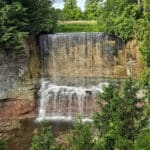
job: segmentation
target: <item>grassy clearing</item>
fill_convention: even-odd
[[[79,20],[77,21],[59,21],[58,24],[56,32],[98,32],[99,30],[98,26],[97,21],[93,20],[91,21],[87,21]]]
[[[71,21],[58,21],[58,24],[64,25],[65,24],[97,24],[97,21],[95,20],[75,20],[77,21],[73,20]]]

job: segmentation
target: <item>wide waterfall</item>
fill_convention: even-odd
[[[97,108],[96,107],[96,103],[98,94],[103,91],[103,87],[107,85],[104,79],[110,75],[111,78],[114,74],[114,58],[117,54],[119,49],[120,41],[109,35],[102,33],[58,33],[60,34],[47,35],[43,35],[40,37],[41,59],[41,77],[42,75],[41,83],[41,87],[39,91],[40,102],[39,109],[39,115],[37,120],[49,119],[50,120],[72,120],[76,116],[80,115],[83,119],[87,120]]]
[[[97,86],[83,87],[68,86],[64,85],[65,86],[61,86],[54,84],[52,84],[51,81],[49,81],[43,80],[41,83],[41,88],[39,92],[40,98],[40,103],[39,116],[38,120],[44,120],[42,119],[53,120],[72,120],[74,116],[80,116],[85,120],[89,120],[88,118],[91,116],[94,111],[96,111],[96,99],[98,95],[97,94],[101,92],[102,92],[102,88],[108,84],[106,83],[101,83]]]

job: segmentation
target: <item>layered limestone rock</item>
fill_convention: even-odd
[[[37,90],[39,81],[40,64],[38,52],[39,51],[34,38],[30,37],[31,38],[26,41],[24,48],[25,46],[25,48],[19,51],[15,51],[0,49],[0,103],[0,138],[8,139],[8,133],[11,130],[18,128],[18,120],[24,119],[31,118],[35,117],[36,113],[36,103],[35,94]]]
[[[35,83],[39,82],[38,81],[39,74],[40,70],[40,64],[38,52],[39,51],[34,38],[30,38],[27,42],[26,41],[25,48],[19,51],[10,51],[12,50],[7,51],[3,49],[1,49],[0,54],[0,63],[1,61],[0,68],[0,100],[7,99],[22,99],[33,100],[34,91],[35,87]]]
[[[131,40],[133,41],[130,41],[124,45],[122,49],[118,51],[118,53],[117,57],[114,57],[114,74],[119,78],[123,76],[128,77],[126,76],[131,76],[132,78],[136,78],[140,76],[142,73],[144,69],[144,66],[142,60],[141,54],[139,50],[139,46],[137,41],[135,40]]]
[[[70,78],[78,78],[80,84],[82,78],[89,80],[95,80],[99,81],[100,78],[125,78],[130,75],[131,76],[137,76],[143,71],[143,66],[141,61],[141,57],[140,53],[138,49],[138,44],[136,41],[132,41],[126,44],[124,44],[118,39],[112,36],[108,35],[104,33],[64,33],[66,34],[60,33],[62,34],[46,35],[42,35],[40,39],[40,43],[42,52],[43,60],[43,72],[46,74],[44,75],[52,78],[52,81],[56,82],[59,80],[70,80]]]

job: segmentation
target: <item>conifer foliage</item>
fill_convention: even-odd
[[[21,0],[16,0],[12,1],[8,0],[1,0],[0,3],[0,47],[4,48],[5,50],[9,49],[14,50],[19,50],[23,47],[23,43],[26,37],[31,34],[36,36],[40,34],[41,33],[50,33],[54,32],[54,28],[56,27],[57,17],[56,19],[55,11],[52,7],[52,5],[51,1],[47,0],[25,0],[27,1]]]
[[[74,127],[71,131],[70,140],[69,138],[70,146],[70,150],[92,150],[94,146],[93,138],[92,134],[93,135],[92,131],[91,124],[87,124],[82,122],[81,119],[77,119],[75,123],[74,122]]]
[[[8,49],[18,49],[22,48],[23,43],[25,36],[26,38],[27,32],[24,32],[24,28],[28,25],[28,21],[26,17],[26,8],[23,7],[21,3],[17,2],[14,2],[10,4],[1,5],[4,6],[0,8],[0,43],[1,46],[5,47],[6,51]]]
[[[104,89],[104,93],[101,94],[100,97],[102,100],[99,101],[100,106],[103,107],[101,111],[95,114],[94,122],[99,131],[99,138],[101,142],[100,142],[103,146],[103,148],[107,150],[120,149],[124,150],[125,149],[133,149],[134,142],[136,137],[144,126],[144,121],[145,123],[146,118],[144,115],[144,107],[140,107],[139,104],[145,100],[137,97],[137,93],[139,89],[137,85],[130,79],[129,79],[119,88],[115,88],[113,84],[111,84],[107,87]]]
[[[41,124],[41,129],[39,133],[35,135],[34,135],[32,143],[31,148],[30,150],[63,150],[57,146],[59,145],[57,145],[54,137],[51,132],[51,127],[50,127],[48,122],[44,121]]]

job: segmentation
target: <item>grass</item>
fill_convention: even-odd
[[[57,32],[98,32],[99,30],[98,26],[97,21],[94,20],[90,21],[76,20],[78,21],[59,21],[58,24],[56,31]]]

